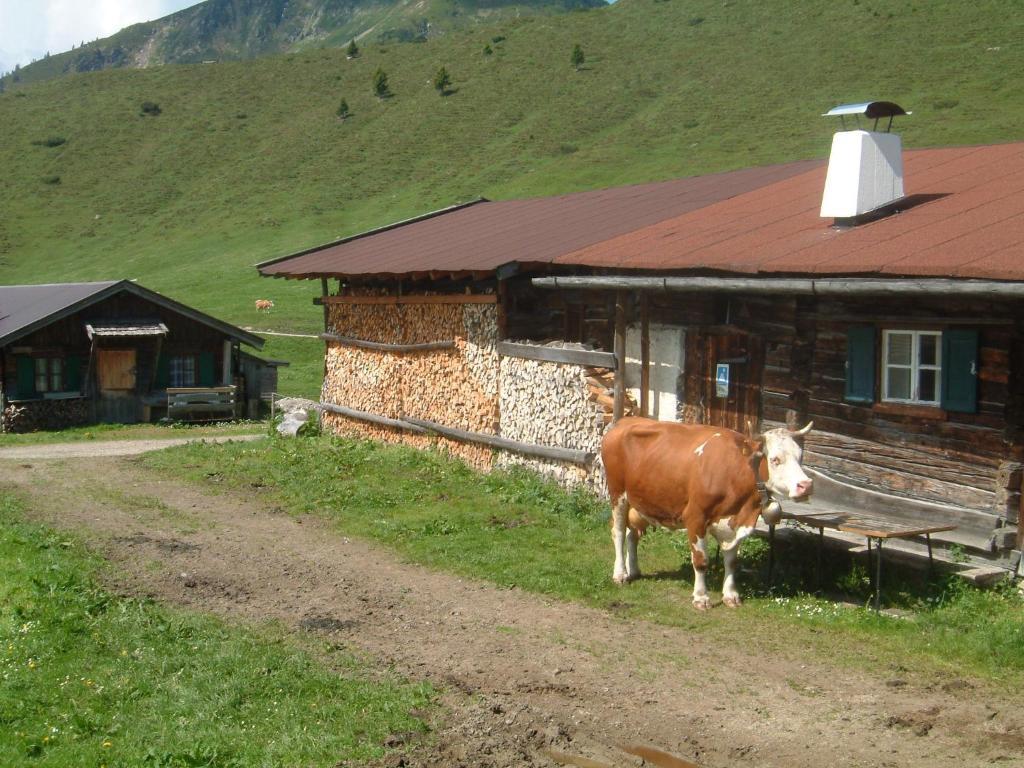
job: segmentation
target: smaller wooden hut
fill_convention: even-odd
[[[0,286],[0,427],[5,431],[53,429],[96,422],[131,423],[156,420],[167,414],[167,388],[228,388],[233,403],[245,403],[250,388],[258,400],[263,366],[253,364],[251,354],[245,366],[249,376],[242,376],[240,345],[262,348],[264,339],[126,280],[64,284]]]

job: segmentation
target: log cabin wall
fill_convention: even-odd
[[[443,341],[455,341],[454,349],[402,352],[367,349],[327,341],[322,401],[394,419],[405,415],[472,432],[498,433],[498,411],[497,304],[330,304],[327,313],[327,333],[361,340],[389,344],[422,344]],[[422,448],[439,444],[477,469],[491,469],[492,451],[487,447],[416,434],[325,412],[322,417],[325,428],[337,434],[353,434]]]
[[[816,424],[805,443],[805,464],[852,484],[883,489],[899,495],[957,505],[992,513],[994,525],[1018,522],[1020,473],[1012,470],[1021,455],[1021,417],[1024,400],[1019,372],[1022,356],[1018,319],[1011,307],[953,299],[878,299],[842,300],[820,297],[743,297],[729,298],[727,309],[705,303],[703,323],[689,327],[684,392],[686,407],[683,420],[702,421],[710,384],[703,375],[701,336],[727,320],[723,328],[757,335],[764,341],[765,357],[760,397],[761,420],[764,426]],[[847,333],[851,326],[866,325],[881,329],[916,329],[973,328],[979,332],[976,413],[961,413],[934,408],[885,403],[846,402]],[[882,358],[879,345],[876,368]]]

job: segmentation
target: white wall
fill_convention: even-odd
[[[654,323],[649,324],[650,345],[650,367],[649,390],[651,416],[662,421],[676,421],[678,408],[677,379],[682,374],[685,360],[684,349],[685,334],[682,328]],[[639,324],[627,326],[626,341],[626,383],[628,391],[640,403],[641,357],[641,333]]]

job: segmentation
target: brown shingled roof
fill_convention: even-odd
[[[510,262],[551,263],[568,253],[690,211],[699,210],[720,201],[807,171],[821,163],[804,161],[689,178],[548,197],[491,202],[482,201],[294,255],[256,265],[264,276],[303,278],[461,271],[490,271]]]
[[[770,274],[867,274],[1024,280],[1024,143],[908,151],[904,157],[907,196],[896,213],[852,228],[839,228],[818,216],[826,171],[824,162],[804,162],[546,198],[479,203],[258,266],[263,275],[297,278],[492,270],[506,263],[544,263],[614,269],[674,271],[691,270]]]

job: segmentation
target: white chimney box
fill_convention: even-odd
[[[898,134],[861,130],[837,132],[833,138],[820,216],[843,219],[855,217],[877,209],[902,198],[904,194],[901,138]]]

